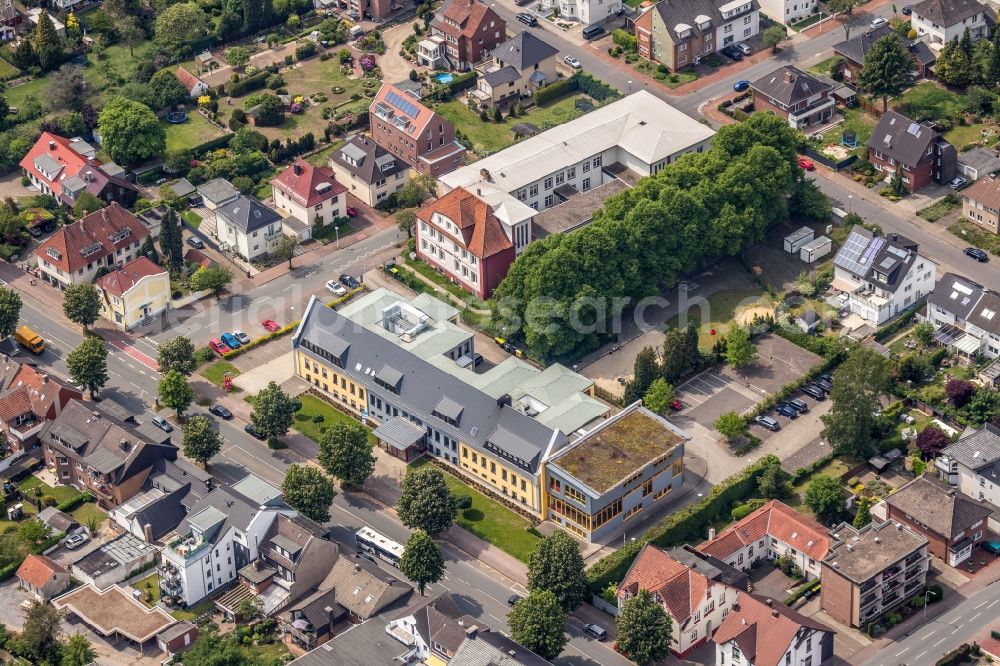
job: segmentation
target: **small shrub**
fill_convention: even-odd
[[[312,421],[315,423],[321,423],[324,421],[325,417],[321,414],[317,414],[312,417]]]

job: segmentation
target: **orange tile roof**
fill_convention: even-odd
[[[401,116],[409,121],[409,126],[404,130],[407,135],[414,137],[421,137],[430,125],[435,116],[444,122],[449,122],[442,119],[432,110],[425,106],[415,97],[389,83],[384,83],[379,90],[371,105],[370,110],[374,110],[379,103],[386,105],[392,109],[393,117]],[[394,99],[399,99],[406,103],[404,106],[389,101],[390,97]]]
[[[503,228],[502,223],[496,218],[491,207],[484,201],[463,188],[459,187],[419,209],[416,215],[418,219],[433,227],[451,239],[459,243],[481,260],[513,247]],[[462,235],[456,236],[441,225],[432,220],[435,213],[451,220],[458,228]]]
[[[40,589],[50,582],[55,574],[59,573],[68,574],[68,570],[56,563],[45,555],[29,554],[17,571],[17,577]]]
[[[824,559],[829,549],[830,541],[829,533],[824,527],[777,500],[772,500],[722,532],[714,539],[701,544],[696,548],[700,551],[724,560],[740,549],[750,545],[767,535],[793,547],[797,550],[816,560]]]
[[[203,83],[201,79],[184,68],[179,66],[175,73],[176,76],[188,92],[190,94],[198,84]]]
[[[98,287],[116,296],[121,297],[132,288],[143,278],[166,273],[165,269],[157,265],[147,257],[141,256],[128,263],[122,268],[106,274],[96,281]]]
[[[61,193],[61,188],[56,187],[56,183],[61,181],[65,178],[76,176],[88,163],[87,158],[74,150],[72,143],[69,139],[49,132],[42,132],[39,138],[19,164],[25,170],[29,172],[42,182],[46,183],[57,196]],[[45,154],[61,166],[61,170],[54,174],[55,178],[51,179],[43,175],[35,166],[35,161]],[[93,159],[93,165],[98,166],[102,163]]]
[[[713,640],[718,646],[734,640],[748,660],[756,666],[778,666],[801,629],[834,632],[826,626],[796,612],[779,602],[771,600],[770,606],[763,597],[743,592],[739,592],[735,603],[713,635]]]
[[[620,594],[626,593],[635,594],[641,589],[647,589],[662,600],[675,623],[679,626],[684,624],[701,604],[711,583],[705,575],[691,569],[654,546],[646,545],[632,564],[618,588]]]
[[[346,186],[338,183],[332,170],[328,167],[315,167],[299,157],[296,161],[271,180],[272,186],[284,193],[301,205],[311,207],[334,196],[347,191]]]
[[[971,186],[970,186],[961,193],[962,198],[968,198],[983,205],[996,210],[1000,210],[1000,181],[991,177],[978,178]]]
[[[453,21],[460,27],[456,30],[454,26],[444,21],[434,24],[445,33],[472,38],[480,28],[484,19],[490,14],[494,12],[485,4],[476,0],[453,0],[443,12],[443,18]]]
[[[140,220],[115,201],[111,204],[82,218],[78,221],[60,228],[34,251],[37,257],[68,272],[73,273],[89,264],[133,243],[140,243],[149,233]],[[116,233],[127,229],[129,233],[116,242],[112,242],[112,238]],[[82,251],[93,247],[97,250],[85,257]]]
[[[56,410],[51,409],[57,401],[60,409],[72,399],[82,399],[82,393],[78,390],[58,379],[50,376],[29,365],[22,365],[10,382],[6,391],[0,394],[0,421],[9,422],[28,412],[33,412],[40,420],[56,416]]]

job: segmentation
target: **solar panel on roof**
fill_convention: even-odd
[[[404,113],[415,119],[418,115],[418,109],[414,104],[405,99],[399,94],[394,91],[389,91],[386,96],[385,100]]]
[[[890,245],[888,251],[892,253],[901,258],[905,258],[908,254],[907,251],[899,247]]]

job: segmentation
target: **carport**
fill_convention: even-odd
[[[101,636],[106,637],[114,636],[116,641],[121,636],[137,644],[141,653],[145,642],[155,639],[156,635],[177,622],[174,618],[162,609],[157,607],[150,608],[136,599],[118,585],[114,585],[103,591],[92,585],[85,585],[51,600],[52,605],[58,610],[66,610],[74,614]]]
[[[404,417],[396,416],[377,427],[373,434],[377,439],[380,447],[393,456],[407,462],[417,457],[424,451],[425,443],[425,433],[423,429]]]

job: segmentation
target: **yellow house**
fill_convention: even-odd
[[[121,328],[128,330],[165,311],[170,305],[170,285],[168,272],[145,257],[139,257],[121,268],[107,274],[97,280],[95,284],[102,293],[101,314]]]

